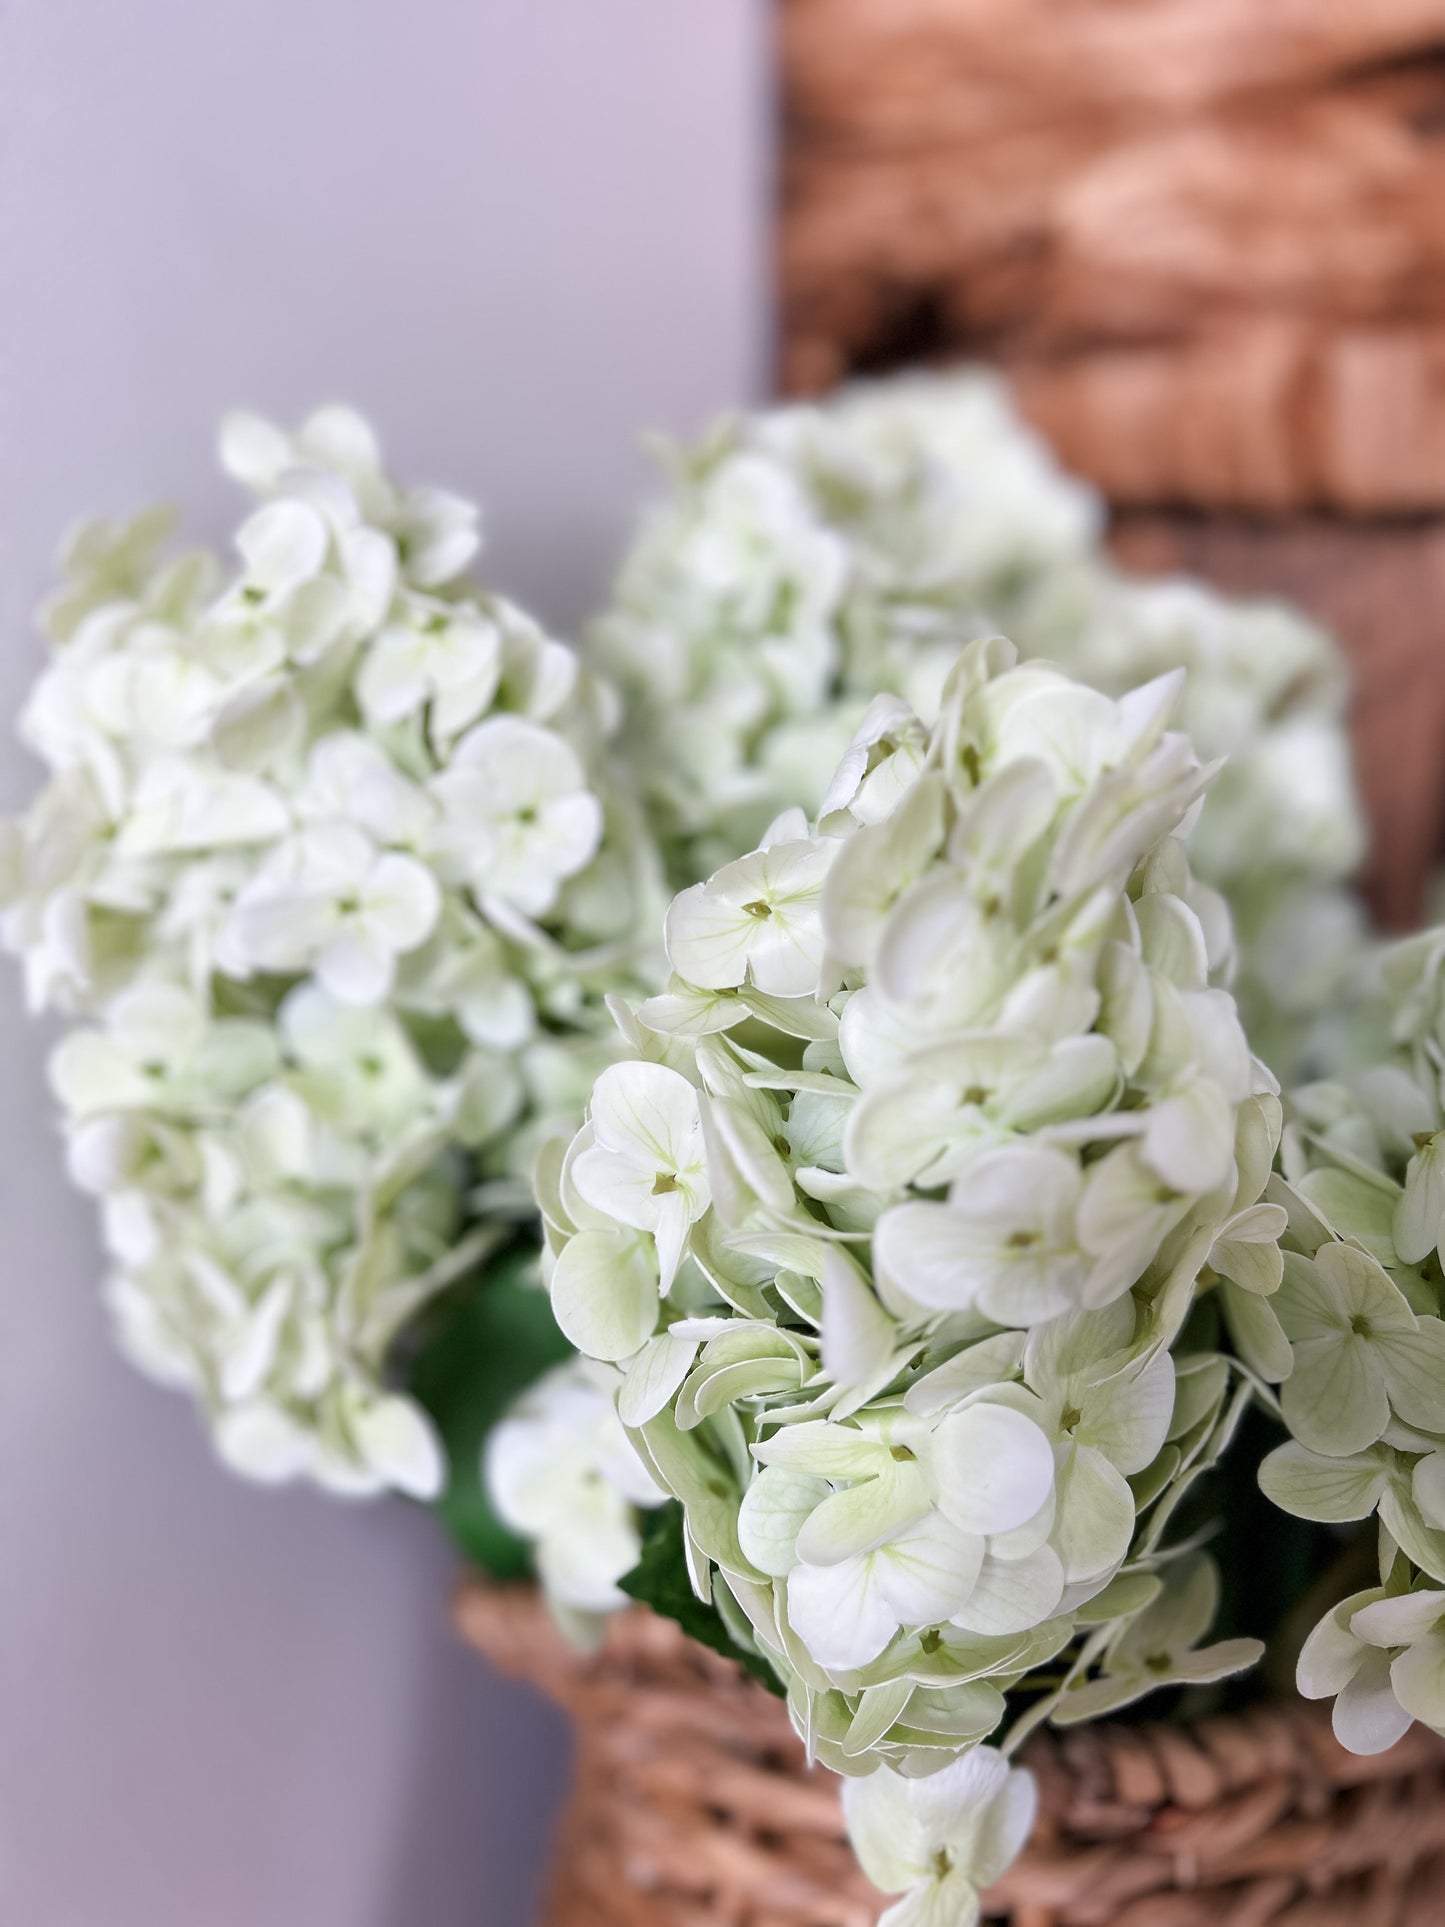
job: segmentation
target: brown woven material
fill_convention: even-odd
[[[1098,481],[1116,502],[1383,515],[1445,507],[1445,0],[1147,0],[783,0],[780,41],[787,123],[780,253],[784,385],[815,391],[856,370],[963,352],[1013,366],[1026,404],[1072,468]]]
[[[1341,1750],[1318,1710],[1288,1704],[1193,1726],[1096,1727],[1033,1740],[1026,1756],[1040,1783],[1041,1817],[1027,1853],[988,1897],[985,1910],[1020,1927],[1440,1927],[1445,1920],[1445,1744],[1417,1728],[1388,1754],[1362,1760]],[[886,1904],[853,1865],[843,1832],[835,1780],[821,1768],[809,1772],[780,1702],[667,1622],[637,1608],[613,1621],[601,1652],[588,1658],[569,1651],[533,1593],[470,1582],[458,1593],[457,1620],[465,1636],[502,1670],[537,1683],[574,1717],[579,1747],[573,1799],[560,1841],[546,1927],[871,1927]]]

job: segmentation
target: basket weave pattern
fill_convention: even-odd
[[[1317,1710],[1290,1704],[1184,1727],[1101,1727],[1034,1739],[1026,1757],[1040,1784],[1041,1816],[1028,1852],[986,1899],[986,1911],[1019,1927],[1440,1927],[1445,1920],[1445,1745],[1417,1727],[1389,1753],[1364,1760],[1342,1751]],[[781,1703],[668,1623],[638,1608],[614,1620],[600,1653],[583,1657],[568,1649],[533,1593],[469,1582],[457,1598],[462,1633],[503,1671],[534,1681],[573,1716],[579,1746],[572,1804],[560,1839],[546,1927],[872,1927],[886,1904],[856,1870],[844,1836],[835,1780],[821,1769],[808,1770]]]
[[[1445,581],[1445,0],[973,0],[781,0],[778,44],[786,128],[777,238],[781,381],[792,393],[814,393],[851,374],[932,359],[983,358],[1009,368],[1023,404],[1069,466],[1148,524],[1139,542],[1126,519],[1120,546],[1134,565],[1195,569],[1222,589],[1289,594],[1338,631],[1359,672],[1356,747],[1375,843],[1365,884],[1375,912],[1393,928],[1419,922],[1427,873],[1445,849],[1442,585]]]
[[[1092,476],[1118,501],[1279,510],[1312,506],[1369,516],[1445,506],[1445,6],[1441,0],[1272,0],[851,0],[785,0],[780,47],[788,125],[781,252],[785,381],[796,390],[826,387],[850,369],[963,351],[1012,362],[1029,405],[1072,467]]]

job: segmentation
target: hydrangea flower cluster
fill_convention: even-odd
[[[617,1369],[583,1357],[558,1365],[533,1383],[489,1434],[484,1449],[484,1478],[502,1519],[532,1545],[538,1576],[555,1618],[577,1645],[594,1645],[605,1617],[629,1603],[618,1582],[636,1566],[641,1551],[638,1512],[659,1505],[666,1497],[638,1455],[617,1413]]]
[[[641,984],[633,952],[656,886],[649,842],[606,764],[613,705],[567,648],[465,574],[479,544],[476,509],[451,494],[394,486],[364,420],[330,407],[291,436],[250,415],[223,424],[223,465],[259,499],[237,533],[234,571],[201,554],[162,560],[163,517],[84,528],[68,546],[66,584],[44,612],[55,653],[23,715],[23,735],[52,773],[27,815],[4,834],[5,944],[22,958],[32,1005],[80,1019],[51,1060],[75,1178],[102,1199],[110,1300],[126,1350],[149,1372],[196,1392],[228,1462],[260,1479],[308,1474],[339,1492],[435,1491],[441,1471],[437,1441],[418,1406],[386,1387],[385,1363],[398,1330],[498,1237],[499,1216],[530,1208],[525,1177],[534,1137],[574,1114],[611,1049],[605,995]],[[481,1177],[481,1223],[469,1222],[468,1191]]]
[[[995,377],[974,373],[895,380],[848,389],[823,406],[792,407],[728,423],[673,465],[673,490],[644,523],[590,646],[628,696],[631,742],[651,773],[654,806],[681,885],[754,845],[765,822],[790,803],[814,807],[869,701],[879,690],[898,694],[928,718],[960,642],[1002,629],[1027,657],[1045,657],[1115,697],[1176,666],[1189,670],[1178,719],[1205,758],[1229,757],[1190,845],[1194,869],[1230,897],[1245,965],[1236,987],[1256,1047],[1280,1070],[1311,1056],[1311,1025],[1333,1006],[1360,944],[1359,911],[1339,882],[1357,865],[1363,840],[1343,724],[1344,667],[1329,637],[1278,605],[1231,602],[1190,581],[1131,581],[1102,558],[1098,500],[1056,467],[1045,445],[1019,420]]]
[[[1344,725],[1348,686],[1344,661],[1330,636],[1295,610],[1274,601],[1234,601],[1188,579],[1134,580],[1096,559],[1053,571],[1029,584],[1007,619],[1023,653],[1053,660],[1090,685],[1113,695],[1178,666],[1187,670],[1177,720],[1203,757],[1224,760],[1190,840],[1191,865],[1229,900],[1236,932],[1238,969],[1232,985],[1255,1050],[1281,1074],[1314,1070],[1335,1055],[1365,947],[1361,904],[1343,885],[1364,857],[1365,833]]]
[[[1215,1679],[1254,1662],[1256,1641],[1203,1646],[1216,1585],[1207,1559],[1168,1543],[1180,1497],[1225,1447],[1250,1391],[1222,1356],[1179,1344],[1202,1282],[1265,1298],[1278,1287],[1284,1208],[1262,1200],[1279,1136],[1280,1103],[1217,979],[1229,956],[1229,919],[1217,895],[1192,879],[1181,841],[1211,773],[1167,722],[1180,678],[1168,677],[1114,701],[990,639],[958,658],[931,728],[894,697],[875,702],[812,824],[790,811],[752,851],[676,897],[666,917],[670,986],[622,1018],[635,1056],[601,1073],[581,1132],[543,1154],[538,1173],[553,1310],[574,1345],[619,1370],[618,1413],[659,1487],[681,1503],[693,1587],[776,1673],[813,1755],[865,1784],[847,1804],[863,1864],[903,1900],[890,1919],[961,1921],[1027,1829],[1030,1796],[1005,1761],[1038,1720],[1086,1719],[1164,1684]],[[1001,1756],[980,1748],[1014,1711]]]
[[[1378,1519],[1378,1584],[1337,1604],[1310,1636],[1299,1658],[1298,1685],[1310,1698],[1333,1698],[1334,1731],[1348,1748],[1369,1754],[1390,1746],[1416,1719],[1445,1734],[1445,1322],[1442,1318],[1442,1249],[1445,1227],[1445,929],[1437,928],[1392,947],[1379,963],[1391,1043],[1351,1086],[1335,1083],[1310,1086],[1293,1099],[1275,1195],[1289,1213],[1282,1287],[1237,1337],[1258,1373],[1279,1385],[1279,1408],[1292,1436],[1263,1462],[1259,1481],[1272,1500],[1296,1516],[1336,1525]]]
[[[763,827],[785,806],[815,808],[870,699],[880,691],[896,693],[929,716],[961,642],[991,629],[990,617],[1036,576],[1089,554],[1100,526],[1101,506],[1091,490],[1060,472],[1047,447],[1015,416],[1002,383],[982,372],[954,378],[916,377],[846,390],[824,407],[796,406],[723,421],[695,448],[668,455],[672,491],[645,516],[589,647],[627,698],[629,738],[648,767],[653,803],[682,885],[756,844]]]

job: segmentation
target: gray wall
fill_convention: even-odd
[[[290,417],[320,399],[353,398],[375,415],[399,472],[476,491],[488,506],[491,575],[568,624],[595,594],[645,476],[637,432],[689,426],[755,387],[762,363],[767,93],[761,0],[7,0],[0,21],[0,708],[10,718],[41,658],[29,621],[59,530],[78,512],[176,498],[199,533],[220,534],[235,506],[211,458],[213,417],[238,400]],[[448,1557],[425,1516],[245,1489],[218,1470],[188,1410],[114,1361],[94,1295],[97,1256],[90,1211],[65,1185],[41,1076],[41,1050],[7,965],[0,983],[0,1603],[0,1924],[11,1927],[515,1927],[526,1918],[564,1765],[561,1723],[453,1648],[445,1622]],[[0,806],[21,804],[35,775],[6,732],[0,752]]]

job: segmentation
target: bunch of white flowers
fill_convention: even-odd
[[[659,1505],[666,1498],[637,1453],[617,1413],[615,1367],[580,1358],[554,1368],[531,1385],[489,1434],[484,1447],[484,1478],[502,1519],[532,1545],[537,1573],[555,1617],[577,1644],[594,1644],[603,1618],[629,1603],[618,1583],[637,1565],[642,1545],[637,1512]]]
[[[695,448],[667,456],[673,491],[646,515],[620,570],[611,607],[594,628],[589,646],[627,698],[627,736],[647,770],[653,805],[682,884],[753,845],[772,816],[791,804],[814,809],[869,700],[880,691],[899,693],[928,715],[959,647],[1034,575],[1089,553],[1102,517],[1094,492],[1060,473],[1046,446],[1015,416],[1001,382],[980,372],[947,379],[919,377],[845,391],[826,407],[797,406],[723,421]]]
[[[542,1156],[538,1173],[553,1311],[578,1350],[619,1369],[618,1413],[656,1482],[680,1504],[691,1579],[742,1645],[772,1666],[812,1753],[843,1774],[875,1776],[847,1804],[863,1864],[905,1900],[890,1918],[962,1923],[1027,1830],[1030,1793],[982,1743],[1014,1711],[1004,1758],[1041,1719],[1084,1719],[1168,1683],[1214,1680],[1255,1660],[1253,1640],[1200,1648],[1215,1598],[1209,1562],[1165,1543],[1181,1495],[1223,1449],[1251,1391],[1222,1356],[1177,1345],[1203,1279],[1250,1301],[1278,1287],[1284,1209],[1261,1201],[1279,1136],[1279,1102],[1216,978],[1229,949],[1228,914],[1191,876],[1180,841],[1210,773],[1167,723],[1177,675],[1112,701],[991,639],[958,658],[931,729],[895,698],[876,701],[811,825],[790,811],[754,850],[675,898],[666,918],[670,987],[623,1018],[635,1056],[601,1073],[581,1133]]]
[[[1327,633],[1282,603],[1230,600],[1189,579],[1134,580],[1096,559],[1051,571],[1028,585],[1007,618],[1024,654],[1053,660],[1086,683],[1114,695],[1177,666],[1187,671],[1177,719],[1203,757],[1225,759],[1190,841],[1191,865],[1228,897],[1235,927],[1238,965],[1233,984],[1253,1047],[1282,1074],[1330,1061],[1364,952],[1364,922],[1359,900],[1343,886],[1364,855],[1365,835],[1344,724],[1349,682],[1340,653]]]
[[[1445,930],[1439,927],[1391,948],[1379,965],[1393,1036],[1390,1049],[1352,1085],[1318,1084],[1297,1094],[1284,1138],[1276,1195],[1289,1213],[1283,1284],[1272,1300],[1257,1307],[1254,1332],[1238,1334],[1256,1371],[1279,1384],[1279,1406],[1292,1437],[1265,1460],[1259,1478],[1265,1492],[1287,1512],[1335,1526],[1378,1518],[1379,1584],[1338,1604],[1309,1637],[1299,1658],[1298,1685],[1311,1698],[1334,1697],[1334,1729],[1345,1746],[1365,1754],[1389,1747],[1416,1719],[1445,1734],[1445,1323],[1442,1319],[1442,1248],[1445,1242]]]
[[[1321,630],[1280,606],[1231,602],[1189,581],[1133,582],[1109,565],[1098,548],[1102,508],[1090,490],[1057,469],[1045,445],[1017,418],[998,379],[977,371],[856,386],[821,406],[792,407],[730,422],[672,463],[674,490],[645,520],[590,647],[628,697],[628,731],[680,886],[752,846],[770,817],[791,803],[813,808],[873,695],[891,691],[929,718],[960,643],[1002,629],[1027,657],[1045,657],[1115,697],[1176,666],[1190,672],[1178,719],[1205,758],[1230,757],[1190,845],[1195,870],[1231,898],[1244,962],[1237,987],[1254,1042],[1279,1069],[1309,1052],[1311,1024],[1332,1005],[1358,946],[1358,909],[1338,883],[1358,862],[1363,836],[1343,726],[1344,672],[1337,649]]]
[[[66,586],[45,611],[55,650],[23,717],[23,735],[52,773],[24,820],[5,827],[5,941],[23,960],[32,1004],[86,1020],[58,1046],[51,1065],[76,1180],[102,1198],[111,1301],[125,1348],[147,1370],[198,1394],[228,1462],[261,1479],[306,1473],[338,1491],[437,1490],[439,1447],[423,1412],[384,1381],[392,1340],[424,1303],[497,1240],[499,1217],[530,1209],[525,1178],[534,1137],[573,1115],[611,1049],[605,995],[644,984],[635,955],[657,868],[635,811],[607,771],[612,705],[565,647],[465,574],[479,542],[474,507],[440,490],[400,490],[385,476],[371,429],[349,409],[327,408],[291,436],[250,415],[223,424],[223,465],[261,500],[238,530],[236,571],[202,555],[159,561],[165,518],[86,528],[68,546]],[[469,1192],[480,1176],[482,1223],[468,1231]]]

